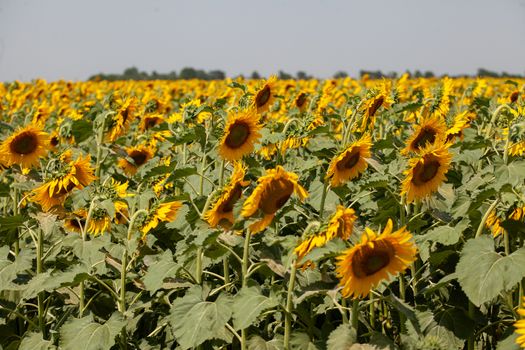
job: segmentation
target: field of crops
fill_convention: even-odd
[[[330,349],[516,349],[525,344],[525,308],[521,310],[525,287],[525,80],[449,78],[412,78],[406,75],[398,79],[277,80],[274,76],[266,80],[70,82],[16,82],[0,84],[0,349]]]

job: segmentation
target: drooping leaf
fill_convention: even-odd
[[[262,295],[261,290],[256,287],[246,287],[241,289],[239,293],[233,298],[233,309],[232,307],[233,315],[233,324],[235,329],[238,330],[246,328],[253,324],[253,323],[262,312],[278,305],[278,303],[275,299]]]
[[[143,281],[146,288],[149,292],[153,293],[160,289],[164,280],[169,277],[174,277],[179,269],[180,269],[180,265],[173,261],[173,255],[170,250],[166,250],[159,258],[159,260],[151,265],[148,270],[144,277]]]

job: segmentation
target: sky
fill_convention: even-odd
[[[185,1],[153,0],[0,0],[0,81],[22,80],[27,82],[33,78],[83,80],[96,73],[120,73],[132,65],[143,71],[164,73],[189,67],[207,70],[221,69],[229,76],[248,74],[255,70],[266,76],[281,70],[293,74],[301,70],[321,78],[331,77],[336,71],[345,71],[356,77],[361,69],[403,72],[407,70],[432,71],[437,74],[474,74],[480,67],[495,71],[525,74],[525,0],[258,0],[189,0]]]

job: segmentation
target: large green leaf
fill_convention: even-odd
[[[515,161],[507,165],[506,164],[502,164],[496,168],[494,173],[496,180],[494,187],[496,190],[500,190],[504,185],[509,184],[515,186],[522,182],[525,178],[525,161],[519,160],[520,161]]]
[[[246,287],[241,289],[239,293],[233,298],[233,325],[236,330],[247,328],[252,324],[263,311],[278,305],[278,303],[275,299],[264,296],[258,287]]]
[[[327,345],[326,350],[333,350],[346,349],[350,348],[350,346],[354,344],[356,340],[356,332],[348,323],[344,323],[340,325],[333,331],[330,334],[327,341]]]
[[[247,343],[247,345],[248,349],[253,350],[281,350],[283,345],[281,344],[283,343],[282,339],[274,339],[270,341],[267,341],[261,337],[256,335],[250,337]]]
[[[22,340],[20,345],[19,350],[42,350],[57,349],[53,346],[52,341],[44,340],[41,333],[29,333],[31,334],[26,334]]]
[[[45,272],[37,275],[31,279],[28,284],[19,287],[23,289],[23,298],[28,299],[38,296],[36,295],[43,291],[48,291],[50,292],[63,286],[67,286],[76,285],[88,277],[88,269],[83,265],[77,265],[66,271]]]
[[[478,306],[496,297],[503,291],[511,289],[514,286],[525,276],[525,247],[521,248],[508,256],[504,257],[495,251],[493,238],[484,236],[467,241],[461,253],[461,257],[456,269],[458,280],[463,290],[473,304]]]
[[[15,261],[11,261],[7,258],[9,251],[9,246],[4,246],[0,248],[0,290],[9,289],[12,284],[12,280],[16,278],[17,274],[25,270],[30,269],[32,265],[32,261],[35,257],[34,251],[27,249],[22,250],[16,258]]]
[[[175,300],[168,318],[175,336],[182,349],[188,349],[197,346],[210,339],[225,339],[229,333],[225,327],[226,323],[230,320],[232,314],[231,305],[231,299],[222,293],[215,302],[206,301],[201,285],[189,289],[184,297]]]
[[[83,318],[78,319],[74,318],[61,327],[60,332],[60,345],[63,350],[101,350],[110,349],[115,343],[115,336],[120,333],[126,322],[115,312],[108,321],[103,324],[98,323],[94,321],[92,316],[88,316]]]
[[[143,281],[146,288],[149,292],[153,293],[160,289],[164,280],[169,277],[174,277],[180,268],[178,264],[173,261],[173,255],[170,250],[166,250],[163,254],[161,254],[158,261],[154,263],[149,267],[147,272],[144,277]]]

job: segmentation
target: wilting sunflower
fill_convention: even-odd
[[[371,154],[370,149],[372,144],[370,135],[365,134],[360,140],[353,143],[341,153],[332,160],[329,166],[326,178],[331,178],[331,185],[335,187],[339,186],[352,179],[358,176],[365,171],[368,165],[365,158],[370,158]]]
[[[106,210],[101,208],[98,208],[93,211],[92,216],[89,221],[87,231],[87,232],[96,236],[104,233],[109,231],[111,226],[111,219]]]
[[[320,233],[311,236],[302,241],[294,250],[297,257],[297,262],[300,263],[302,258],[305,256],[315,248],[324,246],[329,241],[337,237],[338,237],[344,240],[348,240],[353,230],[353,225],[356,219],[356,216],[354,210],[350,208],[346,208],[342,206],[338,205],[336,211],[329,221],[327,228]],[[307,261],[304,265],[311,266]]]
[[[135,146],[126,149],[127,156],[134,162],[130,162],[127,158],[123,158],[118,161],[118,165],[124,170],[124,172],[130,176],[134,175],[138,170],[138,168],[146,163],[150,159],[153,157],[153,151],[146,146],[142,145],[140,146]]]
[[[259,123],[259,118],[254,109],[250,109],[234,113],[230,115],[224,129],[224,133],[219,145],[219,153],[222,158],[231,161],[235,161],[241,159],[243,156],[252,152],[255,144],[261,136],[259,132],[262,127]]]
[[[182,203],[177,201],[172,202],[168,202],[160,204],[153,212],[153,213],[149,215],[141,229],[143,237],[152,229],[158,226],[161,221],[168,222],[175,220],[178,209],[182,206]]]
[[[391,89],[389,83],[385,82],[381,86],[379,90],[375,92],[372,96],[364,100],[361,108],[364,112],[361,123],[361,131],[368,129],[366,128],[372,129],[375,123],[375,118],[376,114],[380,107],[389,108],[394,102],[390,95],[390,91]]]
[[[23,168],[29,168],[39,164],[39,159],[45,156],[50,148],[50,135],[33,125],[30,124],[23,128],[20,128],[6,139],[0,146],[0,154],[3,154],[4,159],[8,166],[14,164],[18,164]]]
[[[501,235],[506,233],[506,231],[501,224],[504,219],[499,217],[495,208],[489,214],[485,223],[485,224],[491,231],[494,237]],[[525,216],[525,206],[517,206],[508,214],[507,218],[511,220],[518,221],[522,220]]]
[[[414,158],[410,159],[409,164],[409,168],[404,172],[406,176],[402,183],[402,188],[401,195],[406,195],[407,203],[411,203],[416,199],[422,199],[429,196],[436,191],[446,178],[445,174],[448,172],[451,162],[452,156],[445,143],[440,145],[429,145],[421,150],[420,154]]]
[[[365,228],[365,232],[361,235],[361,242],[346,250],[342,255],[337,258],[336,271],[339,278],[343,296],[353,298],[366,296],[370,293],[371,289],[377,286],[380,282],[398,274],[406,269],[416,258],[417,249],[415,245],[412,241],[412,235],[404,227],[392,233],[393,224],[390,218],[383,232],[377,234],[369,228]]]
[[[268,110],[271,106],[275,100],[276,88],[276,83],[277,79],[276,76],[271,76],[265,83],[264,85],[255,92],[253,104],[256,109],[257,113],[262,113]]]
[[[118,138],[126,133],[132,121],[136,118],[137,110],[137,101],[136,97],[132,97],[124,101],[120,98],[117,99],[118,109],[112,120],[107,137],[109,141],[114,141]]]
[[[297,182],[298,177],[295,173],[287,172],[280,166],[274,169],[267,170],[266,174],[258,179],[258,185],[244,203],[241,214],[244,218],[254,216],[258,211],[263,215],[261,219],[250,225],[249,228],[253,234],[264,230],[272,221],[277,211],[284,206],[294,192],[303,201],[308,195],[305,189]]]
[[[515,332],[519,335],[516,340],[516,342],[521,348],[525,348],[525,319],[523,319],[524,316],[525,318],[525,297],[523,297],[522,302],[522,307],[517,310],[518,314],[520,315],[522,319],[521,319],[517,321],[512,325],[515,327]]]
[[[204,219],[208,222],[210,226],[214,228],[219,225],[227,229],[234,224],[233,208],[236,203],[241,197],[243,188],[249,184],[249,181],[243,181],[245,175],[245,171],[241,163],[236,163],[230,182],[223,188],[218,198],[211,208],[204,215]]]
[[[30,197],[30,200],[41,205],[43,211],[48,211],[54,207],[62,204],[67,196],[76,188],[81,189],[88,185],[96,178],[93,173],[94,171],[90,164],[90,157],[89,155],[85,157],[80,156],[75,161],[70,161],[63,171],[65,175],[59,176],[48,181],[33,190]]]
[[[115,214],[114,219],[115,223],[120,224],[124,224],[128,223],[129,219],[128,220],[129,217],[128,206],[126,202],[120,201],[116,201],[114,202],[115,210]]]
[[[78,210],[77,210],[72,213],[68,217],[64,219],[64,228],[70,231],[78,233],[82,233],[82,229],[85,225],[85,221],[87,216],[87,211],[84,209],[80,209]]]
[[[438,116],[434,116],[432,117],[423,119],[409,138],[406,143],[406,147],[400,152],[403,154],[407,154],[411,152],[419,153],[427,144],[431,144],[431,145],[444,139],[447,131],[447,127],[442,118]]]

